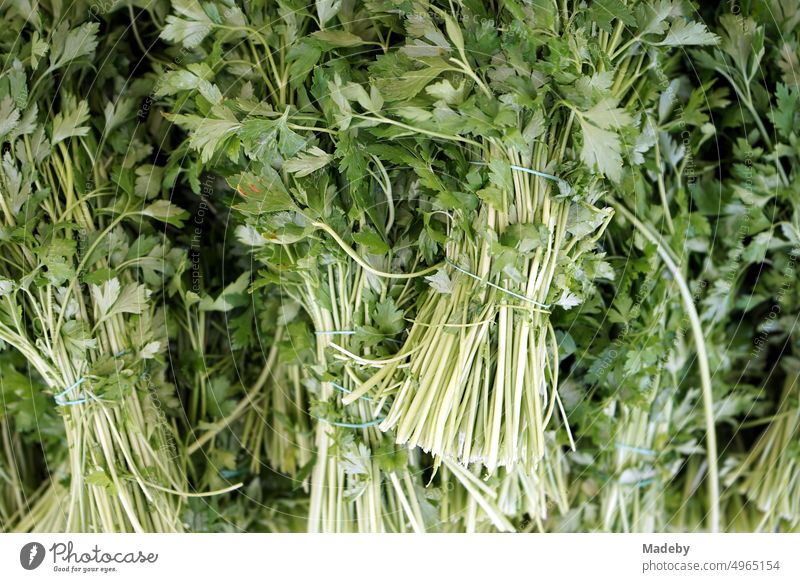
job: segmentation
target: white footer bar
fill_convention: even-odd
[[[92,580],[151,582],[166,580],[177,582],[274,580],[279,581],[414,581],[459,582],[486,581],[587,580],[624,582],[630,580],[789,581],[800,582],[800,534],[631,534],[385,535],[219,534],[30,534],[0,534],[0,579],[9,581]]]

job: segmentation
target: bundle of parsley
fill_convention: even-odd
[[[196,95],[196,113],[175,112],[168,117],[190,131],[189,147],[200,152],[201,168],[213,162],[246,201],[235,208],[246,217],[238,236],[256,247],[267,268],[258,285],[274,283],[306,309],[315,336],[317,377],[315,416],[335,426],[366,429],[375,423],[401,445],[420,445],[436,459],[484,465],[491,474],[499,464],[534,475],[545,452],[547,426],[559,407],[557,337],[547,317],[551,309],[574,307],[609,270],[594,247],[613,213],[596,205],[608,183],[621,181],[623,144],[634,146],[634,161],[650,148],[650,127],[635,127],[634,118],[650,101],[637,99],[636,91],[670,47],[715,41],[702,25],[687,22],[679,8],[661,12],[645,5],[622,13],[616,24],[542,8],[523,26],[525,11],[516,5],[441,7],[420,3],[403,10],[371,11],[369,27],[349,12],[270,12],[230,10],[218,17],[177,7],[160,36],[204,54],[213,39],[230,45],[228,67],[215,71],[198,63],[165,73],[158,93],[179,96],[178,106],[189,107],[186,93]],[[323,521],[321,493],[340,488],[313,485],[338,472],[325,466],[331,429],[319,424],[316,471],[312,483],[312,524]],[[396,221],[397,178],[412,172],[406,213],[412,220]],[[360,310],[362,280],[382,297],[366,320],[350,316]],[[362,408],[355,418],[340,418],[329,402],[335,390],[346,393],[341,403]],[[352,472],[367,475],[369,445],[358,447],[343,445],[361,460]],[[565,496],[550,474],[534,480],[556,498]],[[414,323],[388,321],[403,303],[409,301]],[[361,402],[369,397],[391,404],[385,419]],[[402,333],[403,346],[381,345],[381,336]],[[410,227],[418,234],[416,246],[402,241]],[[283,22],[259,35],[258,22]],[[430,288],[408,282],[427,273]],[[406,40],[390,47],[386,39],[399,32]],[[587,39],[596,34],[601,43],[591,52]],[[428,270],[413,270],[419,260],[432,263]],[[617,67],[608,71],[610,56],[618,57]],[[392,357],[371,358],[376,348]],[[338,158],[340,175],[329,167]],[[238,163],[248,170],[232,175]],[[201,34],[188,34],[203,22]],[[649,50],[630,50],[638,42]],[[542,55],[525,62],[521,55]]]
[[[112,29],[100,38],[98,22],[67,21],[58,3],[31,10],[20,4],[6,13],[3,53],[14,57],[6,61],[0,101],[3,112],[0,211],[2,218],[0,281],[0,340],[20,355],[42,393],[35,395],[44,419],[56,411],[63,422],[64,446],[47,449],[50,486],[36,496],[34,509],[21,516],[16,528],[50,531],[181,531],[181,500],[186,488],[174,436],[159,405],[159,397],[174,390],[166,375],[166,364],[158,354],[166,344],[164,312],[153,292],[183,267],[182,255],[151,223],[152,218],[180,226],[181,211],[160,196],[160,184],[151,185],[147,162],[152,148],[136,121],[135,101],[122,95],[126,83],[115,71],[127,68],[128,56],[115,45],[118,34]],[[90,99],[81,98],[91,86]]]
[[[615,205],[624,216],[612,222],[605,240],[617,279],[591,300],[581,312],[565,313],[559,322],[568,329],[571,356],[565,388],[565,407],[576,426],[577,448],[570,512],[551,526],[562,531],[692,531],[703,526],[728,531],[797,531],[797,512],[792,507],[793,484],[797,481],[797,451],[793,444],[800,426],[794,419],[797,370],[795,328],[798,297],[794,272],[797,241],[796,145],[797,81],[790,64],[797,61],[797,10],[777,1],[748,6],[743,16],[730,15],[724,8],[704,12],[704,20],[720,39],[716,45],[660,64],[657,104],[645,113],[654,131],[654,144],[616,193]],[[719,445],[712,456],[701,446],[714,432]],[[710,495],[698,494],[706,483]]]
[[[393,144],[373,148],[378,154],[418,169],[419,182],[434,198],[425,231],[432,247],[442,245],[442,267],[428,279],[432,287],[421,295],[401,358],[385,368],[367,384],[380,397],[392,397],[392,407],[381,429],[396,428],[398,442],[420,447],[436,456],[483,465],[490,474],[500,465],[522,465],[529,472],[545,455],[546,429],[563,408],[558,393],[558,340],[548,317],[553,310],[575,308],[593,291],[595,281],[612,276],[596,245],[613,214],[603,200],[605,192],[623,177],[623,152],[635,164],[650,146],[650,127],[636,124],[653,95],[642,90],[656,65],[676,46],[713,43],[714,37],[700,24],[688,22],[677,8],[664,14],[645,4],[624,10],[615,24],[596,21],[596,13],[542,6],[523,8],[510,2],[497,6],[468,3],[416,4],[402,15],[407,40],[370,66],[370,91],[335,78],[330,85],[332,96],[341,95],[340,127],[362,127]],[[563,421],[566,437],[571,442],[568,423]],[[344,399],[351,402],[363,389]]]
[[[402,305],[412,299],[410,276],[387,273],[406,270],[415,260],[408,229],[413,213],[405,209],[406,195],[392,195],[402,191],[404,176],[391,176],[380,160],[368,158],[348,135],[336,136],[316,104],[325,83],[308,76],[308,70],[321,58],[346,75],[348,65],[337,53],[363,44],[378,44],[369,28],[356,32],[330,31],[320,28],[337,14],[314,16],[304,11],[288,12],[276,6],[251,6],[247,15],[233,8],[216,20],[205,14],[189,14],[176,3],[177,16],[170,16],[160,36],[203,54],[219,44],[228,50],[226,65],[215,70],[199,63],[164,71],[155,94],[174,98],[176,107],[166,117],[189,131],[188,143],[172,159],[184,164],[185,149],[200,151],[196,167],[223,175],[239,195],[234,209],[242,222],[236,229],[238,240],[254,249],[254,256],[262,265],[253,289],[279,294],[281,334],[304,366],[302,383],[297,368],[291,360],[268,371],[275,377],[274,390],[263,398],[265,415],[249,416],[248,436],[263,428],[263,418],[289,426],[301,434],[270,435],[264,440],[274,467],[294,473],[301,469],[310,472],[310,530],[400,531],[425,529],[420,496],[421,487],[404,450],[397,450],[377,428],[383,403],[365,397],[345,406],[341,400],[360,381],[347,367],[353,358],[368,366],[392,351],[403,328]],[[338,170],[330,165],[339,148],[358,150],[365,177],[348,170],[344,161]],[[202,35],[189,36],[190,16],[207,24]],[[303,433],[311,421],[316,435],[311,451]],[[387,249],[387,258],[360,256],[376,248]],[[339,23],[358,23],[360,19],[344,12],[337,17]],[[266,22],[277,23],[266,36],[255,31]],[[285,378],[293,379],[291,391],[286,396]],[[388,253],[391,244],[403,247],[396,253]],[[295,460],[286,450],[301,449]],[[291,417],[280,414],[289,406]]]

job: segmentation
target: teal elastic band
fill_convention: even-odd
[[[82,377],[62,392],[53,396],[57,399],[61,398],[79,386],[85,382],[86,378]]]
[[[65,396],[85,382],[86,378],[82,377],[66,389],[59,393],[54,395],[54,398],[58,406],[67,406],[85,403],[88,401],[85,397],[77,400],[69,401],[64,401],[63,398]]]
[[[356,333],[355,331],[347,330],[340,331],[334,330],[329,331],[315,331],[314,333],[317,335],[352,335]]]
[[[220,469],[220,474],[223,478],[230,479],[242,475],[245,471],[241,469],[232,470],[230,469]]]
[[[616,448],[620,449],[627,450],[637,453],[648,456],[656,456],[657,453],[651,449],[642,448],[629,445],[617,442],[615,444]]]
[[[356,428],[354,429],[371,427],[380,423],[386,419],[383,417],[361,423],[350,423],[331,421],[327,419],[319,417],[318,419],[331,425],[340,427],[349,428]]]
[[[568,183],[562,179],[556,176],[528,168],[514,165],[510,165],[511,169],[517,170],[550,180],[556,182],[562,195],[567,194],[571,191],[571,189]]]
[[[60,406],[71,406],[81,404],[88,402],[88,398],[81,398],[81,399],[69,401],[58,401],[57,399],[57,404]]]
[[[565,187],[567,192],[569,192],[570,188],[568,183],[562,179],[554,175],[542,172],[521,166],[511,164],[509,167],[513,170],[524,172],[533,175],[556,182],[559,186],[559,189],[565,194]],[[483,165],[489,165],[482,162],[471,162],[472,164]]]
[[[550,305],[538,302],[522,295],[495,284],[480,277],[458,266],[448,259],[444,259],[446,263],[458,271],[470,277],[487,285],[510,295],[514,297],[532,304],[545,309],[549,309]]]
[[[352,391],[334,382],[329,382],[333,387],[342,392],[348,394],[352,392]],[[371,401],[370,397],[362,396],[359,399],[370,401]]]
[[[547,179],[558,182],[564,182],[556,176],[528,168],[512,164],[510,164],[509,167],[514,170],[520,171],[541,177]],[[475,165],[488,166],[489,164],[485,162],[472,161],[471,164]]]
[[[537,171],[532,169],[519,166],[515,165],[510,165],[511,169],[520,171],[541,177],[547,179],[558,182],[562,181],[561,179],[553,175]]]

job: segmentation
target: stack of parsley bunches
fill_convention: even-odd
[[[733,15],[676,1],[408,0],[330,1],[149,0],[100,9],[94,4],[14,3],[2,12],[0,96],[0,531],[239,531],[386,532],[581,531],[797,531],[800,527],[800,348],[795,330],[800,303],[800,190],[795,176],[800,150],[800,10],[776,0]]]

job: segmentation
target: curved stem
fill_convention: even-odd
[[[709,529],[713,533],[717,533],[720,527],[719,492],[719,477],[716,434],[713,407],[714,403],[706,345],[699,316],[697,312],[687,283],[670,253],[657,235],[653,233],[624,206],[624,205],[610,197],[609,202],[618,209],[641,233],[649,241],[656,245],[658,253],[672,274],[679,287],[686,311],[689,317],[696,346],[702,386],[706,432],[706,443],[708,466],[710,521]]]
[[[343,240],[333,228],[322,222],[315,221],[310,224],[315,227],[323,230],[330,235],[345,252],[360,266],[367,271],[377,276],[390,279],[408,279],[415,278],[427,275],[436,271],[441,267],[441,263],[413,273],[401,273],[403,274],[390,273],[376,269],[367,263],[347,242]]]
[[[278,328],[275,336],[274,345],[260,374],[253,386],[230,414],[216,423],[205,433],[187,448],[187,456],[192,454],[213,438],[233,422],[254,403],[270,376],[274,370],[278,352],[277,346],[282,336],[282,329]]]
[[[214,496],[230,492],[242,487],[243,483],[241,482],[222,489],[204,492],[192,493],[176,490],[161,486],[148,481],[146,481],[148,486],[160,491],[187,498],[198,498]]]

